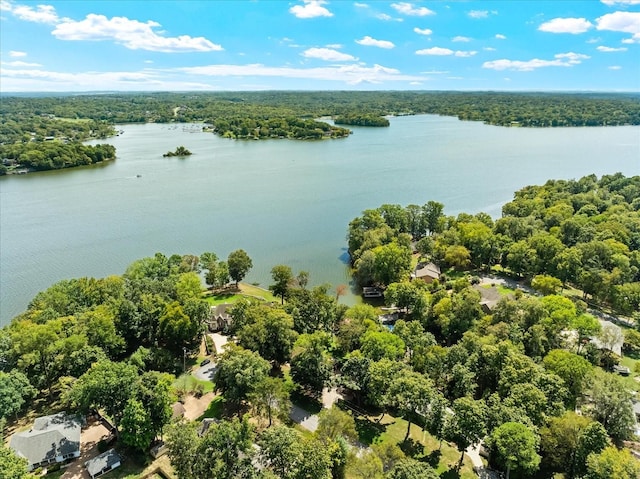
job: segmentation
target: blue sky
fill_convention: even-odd
[[[640,91],[640,0],[472,1],[348,1],[344,0],[168,1],[33,1],[0,0],[0,91],[147,91],[300,89],[304,90],[495,90]]]

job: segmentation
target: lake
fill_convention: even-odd
[[[57,281],[73,277],[121,274],[132,261],[159,252],[169,255],[213,251],[224,260],[233,249],[244,248],[252,258],[254,266],[245,280],[267,287],[273,265],[288,264],[294,271],[309,270],[311,284],[329,283],[333,286],[350,281],[346,266],[346,234],[348,222],[364,210],[386,203],[423,204],[432,199],[445,204],[445,214],[486,212],[499,218],[502,205],[511,199],[514,191],[528,184],[540,184],[549,179],[572,179],[592,173],[640,175],[640,127],[530,129],[497,127],[445,117],[422,115],[392,118],[390,128],[354,128],[350,138],[312,142],[282,140],[236,141],[201,132],[201,125],[146,124],[118,126],[125,133],[105,141],[117,147],[117,160],[108,164],[75,169],[0,177],[0,326],[25,309],[34,295]],[[164,153],[182,145],[194,153],[188,158],[162,158]]]

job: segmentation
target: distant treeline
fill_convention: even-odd
[[[260,128],[265,120],[297,118],[310,119],[323,117],[362,116],[377,117],[398,114],[436,114],[457,117],[462,120],[482,121],[492,125],[540,127],[557,126],[640,125],[640,94],[591,94],[464,92],[353,92],[327,91],[322,92],[301,92],[129,93],[38,98],[18,97],[4,97],[0,105],[0,142],[17,141],[6,132],[5,124],[12,122],[22,123],[24,119],[49,115],[53,117],[105,121],[111,124],[138,122],[206,122],[214,125],[222,120],[253,119]],[[218,132],[223,135],[227,130],[219,127]]]
[[[52,141],[41,143],[17,143],[10,145],[0,145],[0,156],[3,160],[0,164],[0,175],[4,175],[14,170],[38,171],[60,169],[85,165],[89,165],[115,159],[116,151],[114,146],[106,144],[101,144],[93,146],[87,146],[80,143],[65,143],[58,141]]]

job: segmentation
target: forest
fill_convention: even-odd
[[[337,125],[350,125],[376,127],[389,126],[389,120],[384,116],[423,114],[433,114],[457,117],[461,120],[480,121],[490,125],[522,127],[615,126],[640,124],[640,96],[636,94],[560,94],[538,93],[459,92],[344,92],[294,92],[146,93],[90,94],[46,97],[3,96],[0,105],[0,175],[18,170],[54,169],[86,164],[86,154],[74,155],[64,161],[47,161],[39,157],[51,157],[47,141],[76,144],[89,139],[101,139],[117,134],[114,125],[128,123],[202,122],[207,125],[202,129],[229,139],[286,139],[313,140],[349,137],[351,130]],[[37,157],[37,168],[29,163],[28,155]],[[333,118],[335,125],[330,124],[320,118]]]
[[[553,181],[520,189],[495,222],[486,214],[445,216],[444,205],[431,201],[422,206],[385,205],[365,212],[348,225],[348,245],[357,282],[384,289],[383,303],[346,305],[339,302],[346,286],[310,285],[310,273],[275,264],[269,291],[242,295],[242,281],[253,264],[245,250],[234,250],[225,261],[211,251],[198,255],[157,255],[133,262],[121,276],[64,280],[36,295],[26,310],[0,331],[0,415],[5,432],[11,433],[39,413],[65,410],[85,413],[97,409],[115,425],[115,446],[128,460],[130,471],[141,471],[151,460],[148,447],[164,439],[174,476],[181,478],[386,479],[476,477],[465,451],[482,443],[490,467],[512,478],[638,478],[640,463],[629,451],[639,448],[632,398],[640,392],[640,317],[640,178],[617,175]],[[231,301],[230,319],[221,331],[231,343],[221,350],[204,353],[202,347],[212,348],[208,333],[212,311],[220,301]],[[212,403],[200,419],[215,418],[213,423],[171,417],[173,402],[208,393]],[[25,462],[4,445],[0,446],[0,469],[16,471],[10,478],[29,478]],[[429,283],[410,278],[414,267],[423,262],[437,263],[444,275]],[[305,429],[290,418],[293,406],[318,419],[315,431]],[[192,374],[207,359],[217,366],[213,382],[196,380]],[[622,327],[597,320],[601,309],[625,318]],[[323,391],[337,390],[341,398],[330,408],[323,408]],[[513,288],[480,282],[482,276],[496,282],[499,274],[518,283]],[[488,310],[481,302],[483,291],[496,290],[500,297]],[[630,367],[629,378],[613,373],[615,364]],[[379,319],[391,310],[395,315],[393,329]]]

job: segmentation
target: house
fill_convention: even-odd
[[[429,262],[431,263],[422,263],[417,266],[416,270],[413,275],[413,278],[422,280],[426,283],[430,283],[439,278],[441,273],[440,269],[435,263]]]
[[[85,466],[92,479],[94,479],[120,466],[121,464],[121,458],[114,448],[100,454],[94,458],[85,462]]]
[[[10,442],[10,446],[18,455],[27,459],[29,471],[52,464],[61,462],[80,456],[81,421],[76,417],[63,412],[53,415],[40,417],[35,420],[31,430],[19,432],[13,435]]]
[[[232,304],[225,303],[214,306],[211,306],[209,318],[206,321],[209,331],[219,331],[226,330],[229,326],[232,319],[229,313],[230,308],[233,306]]]

